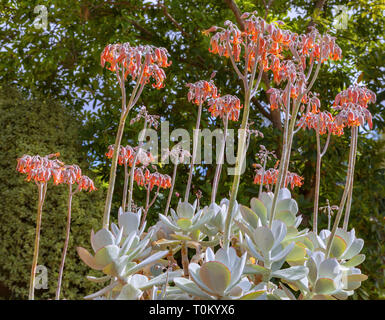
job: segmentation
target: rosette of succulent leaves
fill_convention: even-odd
[[[111,299],[136,299],[140,298],[145,290],[157,286],[162,285],[167,281],[172,281],[174,277],[182,275],[180,270],[159,274],[154,270],[155,275],[151,277],[141,274],[137,274],[145,268],[160,262],[169,252],[165,250],[154,252],[150,244],[150,240],[153,234],[153,230],[144,235],[144,225],[140,230],[139,228],[141,217],[141,208],[137,213],[133,212],[124,212],[120,207],[118,215],[118,227],[115,223],[111,225],[111,231],[103,228],[96,232],[92,230],[91,235],[91,245],[95,255],[90,254],[85,248],[77,247],[77,252],[84,263],[94,270],[100,270],[106,275],[100,278],[89,276],[86,279],[98,283],[103,283],[109,281],[109,284],[104,288],[93,294],[86,296],[85,299],[98,299],[107,297]]]
[[[240,206],[241,218],[235,221],[244,235],[240,236],[240,247],[247,252],[250,258],[244,269],[244,274],[252,275],[265,284],[267,299],[345,299],[353,293],[367,277],[356,267],[366,259],[360,252],[364,244],[363,240],[355,237],[354,229],[349,232],[338,229],[331,245],[330,254],[326,258],[327,246],[331,233],[329,230],[323,230],[317,235],[305,229],[301,231],[297,230],[302,218],[297,216],[298,208],[296,201],[292,198],[289,190],[284,188],[279,191],[277,207],[274,221],[270,225],[271,208],[273,197],[273,193],[262,193],[260,199],[253,198],[250,203],[251,208]],[[279,281],[279,288],[270,280]]]
[[[202,241],[207,236],[201,232],[206,224],[210,223],[213,218],[215,218],[216,212],[212,207],[205,206],[203,209],[197,208],[197,200],[192,204],[185,202],[179,201],[176,211],[171,208],[170,211],[170,216],[166,216],[162,214],[159,214],[160,221],[168,228],[174,232],[169,235],[171,239],[174,239],[175,244],[181,243],[182,241],[197,242],[203,246],[210,246],[217,245],[219,242],[216,238],[211,241]],[[172,244],[169,240],[166,244]]]
[[[263,299],[266,294],[263,285],[254,285],[244,273],[247,256],[246,251],[240,258],[232,246],[226,249],[220,247],[215,255],[211,248],[207,248],[205,254],[205,258],[202,264],[192,263],[189,264],[189,271],[190,279],[179,277],[174,278],[174,283],[181,291],[186,293],[192,297],[210,300],[215,299]]]

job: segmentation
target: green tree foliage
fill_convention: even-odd
[[[0,117],[1,135],[0,156],[0,191],[1,197],[0,234],[0,283],[9,290],[10,298],[26,299],[28,295],[29,279],[33,252],[38,194],[36,185],[32,182],[25,182],[25,176],[16,172],[16,159],[24,154],[37,155],[44,155],[54,152],[60,152],[62,161],[69,164],[75,163],[80,165],[87,174],[88,169],[78,132],[81,122],[75,119],[69,110],[47,98],[21,95],[16,89],[2,85],[0,89]],[[91,229],[99,228],[103,202],[103,195],[101,190],[89,194],[84,192],[76,194],[73,201],[73,214],[71,234],[63,281],[63,297],[69,299],[79,299],[91,290],[91,285],[84,278],[90,270],[79,261],[75,248],[80,245],[89,246],[89,234]],[[50,182],[48,188],[46,200],[44,204],[38,265],[44,265],[48,271],[48,289],[35,290],[38,298],[54,298],[65,233],[68,190],[67,186],[55,186]],[[96,175],[90,172],[91,178]]]
[[[113,143],[119,119],[120,91],[113,75],[100,67],[100,53],[106,44],[120,42],[151,44],[164,47],[169,51],[173,64],[168,70],[164,89],[157,90],[146,87],[137,105],[146,105],[151,113],[161,115],[163,121],[170,120],[170,128],[185,128],[191,132],[195,124],[197,108],[187,101],[186,83],[209,78],[211,73],[216,70],[215,82],[223,94],[235,94],[243,100],[243,92],[229,61],[209,53],[209,39],[201,33],[213,25],[222,25],[225,20],[231,20],[241,24],[240,12],[255,10],[268,21],[284,21],[287,28],[302,34],[312,25],[335,36],[343,52],[343,58],[340,62],[323,66],[313,90],[320,94],[322,109],[330,111],[335,95],[355,82],[361,82],[377,94],[377,104],[369,106],[374,118],[374,131],[362,129],[360,133],[351,224],[366,242],[367,260],[364,267],[369,279],[358,292],[358,298],[379,298],[385,295],[384,275],[385,269],[384,248],[385,234],[383,190],[385,183],[383,164],[384,153],[383,142],[378,138],[384,132],[385,104],[385,84],[383,64],[385,57],[385,31],[384,4],[382,0],[359,1],[259,0],[187,1],[171,0],[149,1],[144,0],[104,1],[49,0],[44,2],[48,10],[48,30],[37,29],[32,25],[36,15],[32,10],[38,1],[6,1],[2,3],[0,22],[1,44],[0,78],[27,91],[34,88],[59,100],[68,108],[84,115],[84,125],[79,132],[90,160],[102,180],[107,182],[110,162],[104,155],[108,145]],[[271,85],[271,79],[264,77],[257,98],[252,101],[250,119],[254,127],[264,132],[264,138],[252,138],[247,158],[248,168],[242,177],[238,200],[244,204],[259,191],[252,183],[254,155],[262,144],[279,154],[282,130],[279,111],[269,111],[269,99],[266,91]],[[314,192],[316,154],[314,132],[300,132],[294,137],[292,162],[289,170],[305,176],[305,185],[295,192],[306,224],[311,227],[312,199]],[[327,198],[333,204],[337,204],[342,193],[346,175],[350,130],[342,137],[332,137],[330,148],[323,159],[320,204],[324,206]],[[192,192],[203,191],[202,203],[207,205],[215,169],[203,165],[198,175],[194,175]],[[189,166],[180,165],[174,191],[183,195]],[[122,143],[135,144],[142,123],[126,127]],[[120,166],[115,190],[113,216],[117,213],[123,186],[123,173]],[[225,164],[217,198],[228,196],[232,178],[226,174]],[[222,124],[209,118],[207,108],[204,108],[201,126],[212,130]],[[164,207],[167,196],[160,196],[149,214],[154,216]],[[340,28],[335,28],[335,21],[342,13],[347,15],[347,23]],[[140,205],[145,197],[145,191],[135,187],[135,199]],[[168,165],[159,170],[171,174],[172,166]],[[239,123],[231,123],[231,128],[238,128]],[[174,196],[172,206],[176,205],[178,199]],[[326,225],[325,216],[320,224]],[[136,115],[134,109],[128,117]],[[127,85],[128,94],[132,87]],[[337,9],[341,4],[343,11]]]

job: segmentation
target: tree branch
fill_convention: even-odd
[[[178,30],[180,30],[183,36],[188,37],[189,37],[190,39],[191,35],[185,32],[182,27],[181,24],[176,21],[169,13],[166,6],[158,0],[158,4],[157,5],[158,7],[163,9],[163,12],[166,18],[167,18],[176,26]]]
[[[244,29],[245,29],[243,20],[241,17],[242,14],[236,3],[235,4],[234,0],[225,0],[225,2],[228,6],[233,12],[240,29],[242,30],[240,31],[244,31]]]
[[[327,0],[318,0],[314,8],[314,13],[316,13],[318,11],[322,11],[325,4]],[[309,32],[312,26],[313,28],[316,24],[312,17],[311,20],[308,25],[307,28],[307,32]]]

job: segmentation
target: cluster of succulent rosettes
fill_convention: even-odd
[[[60,156],[59,152],[42,157],[38,155],[32,156],[28,155],[24,155],[16,161],[18,161],[16,170],[23,174],[27,174],[27,182],[32,180],[38,183],[47,183],[52,178],[55,185],[64,184],[78,184],[78,191],[85,190],[92,191],[96,190],[94,183],[88,176],[82,175],[82,171],[78,165],[66,165],[61,161],[56,158]]]
[[[238,300],[261,299],[265,298],[265,291],[259,287],[254,285],[243,273],[247,256],[246,252],[239,258],[235,249],[231,247],[227,249],[221,248],[215,254],[210,247],[206,249],[204,262],[200,265],[196,263],[189,263],[189,271],[190,279],[179,277],[174,278],[175,285],[181,290],[194,298],[198,298],[210,300],[215,299],[229,299]]]
[[[346,127],[361,126],[365,125],[365,121],[368,123],[370,128],[372,128],[372,116],[368,109],[368,103],[376,103],[376,95],[370,90],[365,87],[361,87],[357,85],[354,85],[336,95],[336,97],[333,106],[334,109],[339,111],[338,115],[337,115],[335,120],[338,125]]]
[[[110,299],[137,299],[141,297],[144,291],[158,285],[162,285],[167,281],[172,281],[174,277],[182,275],[180,271],[169,272],[168,275],[158,273],[156,276],[151,274],[143,275],[143,269],[155,263],[160,261],[168,254],[167,250],[154,252],[150,244],[150,240],[153,235],[153,231],[149,231],[146,235],[143,231],[145,226],[144,224],[140,230],[139,228],[141,217],[141,209],[137,213],[129,212],[125,212],[120,208],[118,215],[118,225],[114,224],[111,225],[111,231],[104,228],[95,233],[91,231],[91,245],[95,255],[90,254],[85,248],[78,247],[77,251],[82,261],[92,269],[101,271],[106,275],[99,278],[91,276],[86,277],[88,280],[99,283],[110,281],[110,284],[103,289],[84,298],[87,299],[98,299],[102,296],[110,293]]]
[[[211,100],[208,102],[209,106],[209,111],[214,118],[219,116],[220,118],[225,119],[226,117],[230,120],[234,121],[238,121],[240,110],[243,106],[241,104],[239,99],[235,96],[227,94],[227,95],[221,96]]]
[[[169,67],[171,64],[167,59],[168,51],[164,48],[159,48],[149,45],[132,46],[128,43],[119,44],[121,43],[107,45],[101,55],[101,66],[104,67],[106,63],[109,63],[108,69],[117,73],[122,72],[125,80],[129,74],[134,80],[142,74],[141,83],[148,83],[151,77],[156,81],[152,86],[159,89],[163,87],[163,82],[166,77],[163,68]]]
[[[118,160],[119,165],[127,164],[132,167],[136,157],[135,167],[140,164],[147,166],[154,161],[154,157],[152,156],[151,152],[147,152],[141,148],[137,147],[132,148],[132,147],[128,145],[126,146],[120,146]],[[115,145],[111,145],[108,147],[108,151],[105,155],[110,159],[113,157]]]
[[[139,186],[145,186],[151,190],[152,190],[154,186],[158,186],[159,188],[166,189],[170,188],[172,180],[170,176],[166,174],[162,174],[158,172],[153,172],[152,174],[148,168],[138,167],[140,168],[135,168],[134,177],[134,179],[138,185]]]
[[[323,135],[329,132],[334,135],[340,136],[344,134],[343,130],[344,126],[342,125],[337,125],[335,119],[330,112],[326,111],[319,112],[315,113],[312,111],[303,114],[302,115],[297,124],[297,126],[303,129],[313,129],[321,135]]]
[[[202,104],[206,101],[210,99],[215,99],[219,96],[217,90],[218,92],[217,88],[212,80],[208,81],[202,80],[200,80],[194,83],[189,83],[186,85],[189,89],[188,96],[188,101],[193,103],[197,105],[201,105]]]
[[[256,174],[255,174],[253,183],[258,185],[262,184],[266,186],[272,186],[276,184],[278,179],[279,171],[276,167],[274,168],[270,168],[265,170],[261,167],[255,170]],[[288,171],[286,177],[285,176],[284,186],[285,188],[290,185],[290,189],[294,189],[294,187],[302,187],[304,178],[300,176],[296,173],[290,172]]]

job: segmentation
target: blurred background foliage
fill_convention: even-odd
[[[206,79],[216,70],[215,82],[222,94],[237,94],[242,100],[243,92],[229,61],[209,53],[209,39],[201,33],[213,25],[222,25],[226,19],[242,25],[238,12],[255,11],[269,22],[280,20],[286,22],[284,27],[302,34],[312,25],[335,36],[343,52],[343,59],[337,63],[324,65],[313,90],[319,93],[323,110],[330,110],[335,94],[356,82],[364,84],[377,94],[377,103],[369,107],[374,117],[374,130],[360,129],[353,204],[350,225],[365,242],[364,253],[368,256],[361,270],[370,276],[352,298],[361,299],[385,299],[385,171],[384,167],[385,87],[384,71],[385,51],[385,3],[380,0],[363,1],[244,0],[190,0],[126,0],[107,1],[95,0],[7,1],[1,2],[0,9],[1,153],[0,186],[3,209],[1,213],[0,284],[4,291],[3,298],[26,298],[32,250],[37,193],[34,186],[25,182],[15,171],[16,158],[26,153],[42,154],[60,151],[66,163],[80,163],[97,182],[98,194],[76,194],[72,234],[63,287],[64,298],[81,298],[90,286],[84,276],[87,272],[73,250],[78,245],[89,246],[88,240],[91,228],[101,228],[103,205],[102,195],[109,175],[109,162],[104,155],[109,144],[113,144],[119,118],[120,92],[113,74],[100,68],[100,54],[106,44],[117,42],[150,44],[167,48],[173,63],[166,71],[165,89],[156,90],[147,85],[138,103],[147,106],[151,114],[156,114],[170,122],[170,129],[185,128],[191,132],[195,125],[197,108],[187,101],[186,83]],[[272,85],[270,77],[265,77],[257,96],[252,102],[250,121],[254,122],[252,127],[264,132],[264,138],[252,138],[247,158],[248,168],[242,177],[238,201],[245,204],[259,191],[253,182],[255,155],[261,144],[280,154],[282,131],[279,112],[269,111],[266,91]],[[51,186],[44,209],[40,265],[44,263],[49,267],[50,290],[41,293],[42,298],[53,297],[65,225],[66,189]],[[294,192],[304,218],[303,227],[311,227],[311,220],[316,156],[314,132],[299,131],[294,140],[291,170],[304,176],[305,184]],[[331,204],[338,204],[342,193],[346,174],[350,131],[341,137],[333,137],[328,151],[323,159],[320,202],[322,207],[328,198]],[[214,171],[213,167],[203,165],[193,179],[193,192],[202,191],[201,203],[208,204]],[[33,22],[37,15],[33,10],[40,3],[48,9],[48,30],[34,28]],[[123,142],[135,146],[142,123],[126,126]],[[117,213],[123,186],[123,171],[120,166],[114,195],[113,220]],[[189,166],[180,165],[175,190],[183,197]],[[227,197],[232,180],[227,174],[225,164],[217,197]],[[159,197],[149,214],[152,223],[164,207],[167,193]],[[201,127],[213,129],[222,124],[211,119],[205,107]],[[134,199],[141,206],[146,192],[136,187]],[[346,19],[346,26],[340,30],[333,25],[338,17]],[[172,173],[172,164],[160,167],[158,171]],[[322,215],[321,224],[326,227],[327,219]],[[172,206],[177,205],[178,197],[173,196]],[[129,117],[137,115],[134,109]],[[239,123],[230,125],[236,129]]]

